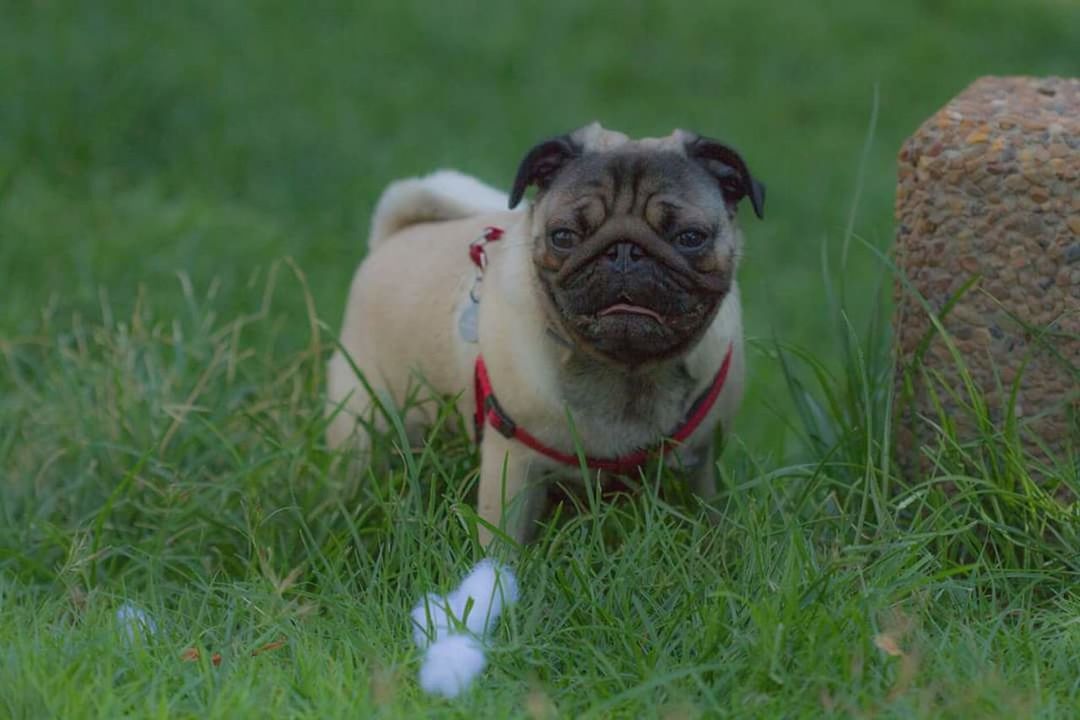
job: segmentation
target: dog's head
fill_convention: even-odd
[[[632,368],[687,353],[702,336],[732,285],[741,241],[734,217],[741,200],[748,199],[758,217],[762,217],[765,191],[737,152],[722,143],[679,130],[666,138],[633,140],[595,124],[543,142],[530,149],[519,167],[510,197],[510,208],[517,206],[529,185],[538,187],[530,218],[534,262],[549,314],[576,346],[611,363]]]

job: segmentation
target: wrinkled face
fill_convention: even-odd
[[[541,154],[540,173],[522,175],[531,158],[526,158],[514,189],[514,202],[520,199],[523,180],[541,187],[531,213],[534,263],[552,322],[580,349],[619,366],[633,367],[678,356],[688,351],[702,337],[732,285],[741,240],[733,216],[740,198],[751,195],[759,215],[764,192],[738,158],[742,177],[729,165],[686,153],[681,146],[622,143],[620,147],[591,152],[574,142],[575,136],[564,136],[561,148]]]
[[[716,182],[691,160],[672,152],[646,153],[618,152],[590,154],[563,170],[533,214],[534,262],[559,326],[587,350],[620,364],[637,365],[682,354],[701,337],[731,286],[736,263],[737,235]]]

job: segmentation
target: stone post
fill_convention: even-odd
[[[896,266],[937,313],[973,278],[977,278],[942,321],[998,426],[1003,422],[1014,380],[1020,378],[1014,409],[1026,450],[1042,461],[1048,459],[1039,446],[1046,445],[1055,461],[1080,450],[1080,112],[1080,79],[984,76],[931,117],[904,144],[899,155]],[[963,440],[972,436],[974,421],[955,361],[940,337],[931,339],[921,363],[931,374],[908,372],[909,400],[901,393],[897,444],[902,464],[912,467],[922,445],[934,439],[923,417],[938,418],[932,399],[935,394]],[[927,314],[898,279],[894,288],[898,390],[932,327]]]

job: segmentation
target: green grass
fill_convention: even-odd
[[[4,3],[0,41],[0,499],[0,717],[480,716],[485,717],[1075,717],[1080,715],[1080,513],[1049,498],[1058,486],[1080,491],[1075,457],[1047,469],[1022,454],[1014,431],[960,441],[944,425],[924,476],[901,479],[891,453],[892,402],[882,258],[892,235],[893,153],[918,124],[979,74],[1080,74],[1080,10],[1061,0],[1016,3],[950,0],[875,7],[870,3],[545,3],[527,7],[402,2],[376,9],[345,2],[308,10],[295,3]],[[745,220],[748,242],[742,282],[751,344],[749,393],[721,467],[720,524],[711,528],[674,479],[621,504],[568,506],[516,561],[524,596],[499,629],[488,669],[471,693],[452,704],[423,697],[414,680],[421,659],[409,641],[408,610],[424,591],[450,588],[481,554],[473,539],[476,456],[463,437],[435,434],[406,461],[394,435],[378,444],[394,469],[378,477],[352,477],[322,443],[322,370],[376,194],[393,177],[451,164],[506,186],[522,153],[535,139],[594,119],[638,135],[685,127],[731,140],[770,187],[765,223]],[[129,600],[149,610],[159,628],[154,636],[127,643],[114,611]]]

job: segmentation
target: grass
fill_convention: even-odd
[[[1077,74],[1080,14],[1065,2],[1041,0],[1018,11],[1008,2],[911,3],[885,11],[860,2],[789,3],[772,12],[750,5],[547,3],[526,9],[407,2],[376,9],[343,2],[319,14],[290,4],[11,4],[0,29],[0,255],[0,470],[0,715],[15,717],[473,716],[492,717],[1076,717],[1080,708],[1080,516],[1048,497],[1057,485],[1080,491],[1074,458],[1047,469],[1023,455],[1014,431],[960,441],[943,418],[925,475],[902,479],[891,453],[891,370],[879,281],[891,282],[879,253],[890,238],[894,151],[919,122],[976,76],[993,72]],[[770,187],[766,223],[749,223],[744,285],[753,383],[721,466],[720,524],[711,528],[674,478],[622,503],[569,506],[516,562],[525,596],[499,629],[489,667],[473,692],[452,704],[426,698],[414,683],[420,659],[409,641],[408,610],[424,591],[450,588],[481,554],[474,537],[475,452],[462,437],[435,432],[420,448],[406,449],[391,434],[378,444],[394,468],[382,477],[351,477],[322,441],[322,372],[374,196],[393,177],[447,163],[506,184],[529,142],[594,118],[634,133],[660,133],[678,124],[732,140]],[[128,640],[114,613],[128,601],[148,610],[158,632]]]

